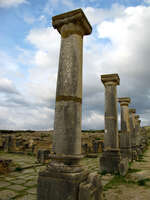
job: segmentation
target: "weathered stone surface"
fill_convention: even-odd
[[[62,173],[58,173],[58,172],[54,174],[53,172],[43,172],[39,175],[38,184],[38,200],[42,200],[53,199],[58,200],[56,199],[63,200],[77,200],[79,189],[79,184],[85,180],[86,178],[87,180],[87,173],[89,173],[84,171],[80,173],[68,173],[64,174]]]
[[[106,171],[104,172],[115,173],[119,173],[119,169],[121,158],[120,152],[118,148],[118,150],[116,149],[115,148],[113,152],[113,150],[109,151],[111,150],[105,151],[105,149],[101,157],[100,158],[100,171],[102,172]]]
[[[81,154],[81,113],[82,91],[82,53],[83,39],[83,35],[90,34],[92,29],[86,17],[81,9],[78,9],[73,11],[60,15],[53,17],[53,26],[60,32],[61,36],[61,48],[59,62],[59,67],[57,84],[55,113],[54,128],[53,149],[56,153],[61,154]]]
[[[37,192],[37,188],[35,186],[34,188],[30,188],[27,192],[31,194],[36,194]]]
[[[101,200],[102,198],[102,187],[100,175],[95,172],[94,173],[90,173],[88,176],[88,179],[86,181],[81,183],[79,187],[79,200]]]
[[[119,171],[120,175],[125,176],[127,174],[129,167],[129,162],[128,158],[123,158],[120,163],[119,166]]]
[[[135,116],[134,118],[136,111],[136,109],[130,108],[129,111],[129,118],[131,133],[131,140],[132,154],[132,160],[137,160],[138,156],[137,157],[136,144],[136,140],[135,125]]]
[[[15,185],[17,184],[13,185],[15,184],[8,186],[7,188],[11,189],[12,190],[18,191],[26,189],[25,187],[21,185]]]
[[[104,146],[105,150],[107,149],[114,148],[118,148],[118,125],[117,106],[117,91],[116,86],[119,85],[120,80],[118,74],[107,74],[101,76],[101,80],[103,83],[105,87],[105,127],[104,142]]]
[[[100,159],[100,170],[102,171],[106,171],[111,173],[115,173],[119,172],[119,163],[121,159],[119,147],[118,138],[118,125],[117,106],[117,91],[116,86],[119,85],[120,81],[118,74],[107,74],[101,76],[101,80],[103,83],[105,87],[105,125],[104,144],[104,151],[101,158]]]
[[[15,199],[17,200],[36,200],[36,198],[37,200],[36,195],[28,194],[17,198]]]
[[[10,185],[10,183],[5,181],[0,181],[0,188],[2,188]]]
[[[14,198],[17,194],[16,192],[9,190],[2,190],[4,191],[0,191],[0,200],[10,200]]]
[[[129,97],[121,97],[123,98],[118,98],[118,102],[120,103],[121,111],[121,125],[120,142],[120,150],[122,158],[128,158],[130,162],[132,159],[131,142],[131,132],[130,127],[129,114],[129,110],[128,106],[130,102],[131,101]]]
[[[23,185],[25,186],[30,186],[28,187],[35,186],[37,184],[37,180],[30,180],[32,181],[28,181],[28,182]]]
[[[40,163],[46,163],[49,159],[50,151],[48,150],[38,150],[37,155],[37,161]]]
[[[77,200],[78,195],[79,191],[79,184],[87,178],[87,173],[82,168],[79,164],[79,162],[83,156],[81,154],[81,116],[82,108],[81,110],[82,100],[82,64],[83,36],[91,33],[92,29],[86,17],[81,9],[76,10],[59,15],[52,18],[52,23],[54,28],[56,28],[61,35],[61,46],[59,62],[59,66],[57,82],[56,98],[55,111],[54,128],[53,147],[53,154],[49,156],[52,160],[49,164],[47,170],[39,173],[38,184],[38,200],[47,200],[51,199],[60,200]]]

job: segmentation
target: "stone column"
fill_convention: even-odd
[[[142,150],[143,148],[142,145],[143,147],[142,140],[142,129],[140,125],[141,124],[141,120],[138,120],[139,132],[138,139],[138,143],[140,152],[138,153],[142,154]]]
[[[38,200],[47,200],[51,199],[58,200],[77,200],[79,195],[80,189],[80,183],[86,180],[89,172],[82,167],[79,163],[80,159],[82,158],[81,153],[81,119],[82,91],[82,62],[83,40],[83,36],[91,33],[92,29],[86,17],[81,9],[78,9],[73,11],[58,15],[52,18],[52,23],[54,28],[56,28],[61,35],[61,45],[59,61],[59,67],[57,81],[56,101],[55,110],[54,130],[55,134],[54,138],[55,146],[54,150],[55,154],[51,154],[50,156],[52,160],[49,164],[47,170],[43,172],[39,173],[38,184]]]
[[[139,115],[135,115],[135,127],[136,141],[136,148],[137,154],[138,156],[142,154],[142,152],[140,148],[140,125],[139,120],[140,122],[139,117]]]
[[[128,97],[124,97],[122,98],[118,98],[118,102],[120,103],[121,111],[121,125],[120,142],[120,150],[122,158],[128,158],[130,162],[132,159],[131,142],[131,137],[130,132],[131,134],[129,119],[129,110],[128,106],[131,101],[132,100]]]
[[[136,140],[135,125],[135,117],[136,109],[130,108],[129,111],[129,120],[130,124],[131,136],[131,142],[132,156],[132,160],[137,160],[137,156],[136,145]]]
[[[120,158],[120,153],[118,141],[118,126],[117,107],[117,90],[116,86],[120,84],[120,80],[118,74],[107,74],[101,76],[101,80],[105,87],[105,125],[104,144],[104,151],[101,158],[100,159],[100,165],[101,171],[105,171],[113,173],[119,172],[119,165],[121,157]]]

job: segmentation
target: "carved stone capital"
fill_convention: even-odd
[[[105,86],[111,85],[109,86],[114,85],[119,85],[120,83],[120,79],[118,75],[119,74],[104,74],[106,75],[101,75],[101,80],[104,85]]]
[[[135,115],[135,119],[138,120],[140,116],[139,115]]]
[[[136,113],[136,109],[130,108],[129,111],[129,113]]]
[[[52,17],[52,23],[54,28],[58,30],[62,37],[67,37],[72,34],[78,34],[82,36],[84,35],[88,35],[92,32],[92,28],[85,15],[81,8],[76,10],[72,10],[74,11],[69,12],[59,15]]]
[[[131,101],[132,100],[128,97],[121,97],[123,98],[118,98],[118,102],[120,103],[120,106],[128,106]]]

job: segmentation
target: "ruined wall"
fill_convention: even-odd
[[[37,154],[38,150],[50,150],[50,153],[52,149],[52,145],[53,131],[9,131],[6,130],[2,131],[1,129],[0,134],[0,150],[7,152],[18,152],[31,153],[35,155]],[[103,146],[103,144],[104,132],[102,131],[97,132],[93,131],[83,131],[82,134],[81,144],[82,148],[82,154],[97,153],[98,153],[102,152]]]

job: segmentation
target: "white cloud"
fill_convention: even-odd
[[[148,45],[150,30],[148,23],[150,19],[150,7],[136,6],[138,7],[130,7],[125,10],[125,14],[123,17],[117,18],[112,22],[105,21],[98,26],[98,31],[100,39],[107,38],[111,41],[111,48],[103,52],[103,58],[101,61],[104,66],[105,63],[105,72],[111,72],[115,69],[122,75],[128,74],[130,76],[136,75],[141,75],[148,70],[149,72],[148,64],[149,58],[148,53],[150,49]],[[143,70],[143,66],[144,68],[146,70]]]
[[[24,19],[24,21],[29,24],[33,24],[35,22],[35,18],[32,16],[26,16],[25,14]]]
[[[149,40],[150,30],[149,26],[150,16],[150,7],[140,6],[127,8],[114,4],[111,9],[107,10],[89,7],[84,9],[88,19],[96,28],[93,35],[84,38],[83,79],[83,116],[83,128],[98,129],[103,128],[104,122],[104,87],[100,79],[100,75],[107,73],[118,73],[121,80],[118,89],[118,96],[130,96],[132,99],[132,106],[137,108],[137,112],[141,114],[144,125],[149,124],[150,111],[148,109],[150,102],[149,96],[150,92],[149,87],[150,83],[149,78],[150,70],[149,66],[150,60],[150,49]],[[21,94],[17,96],[6,97],[5,102],[1,100],[0,105],[4,105],[3,110],[0,106],[0,111],[4,112],[4,117],[0,117],[0,122],[5,121],[7,115],[9,115],[6,127],[15,127],[19,129],[25,128],[30,129],[53,128],[54,111],[56,84],[60,47],[60,34],[51,27],[47,28],[32,29],[29,33],[26,39],[36,49],[32,50],[26,50],[18,48],[20,54],[17,59],[21,63],[27,66],[27,81],[21,85],[17,85],[17,89],[22,86]],[[14,74],[19,71],[18,64],[10,57],[0,52],[1,61],[0,59],[1,74],[2,78],[7,77],[7,74]],[[13,84],[9,82],[9,77],[4,85],[11,88]],[[40,20],[44,19],[41,14]],[[2,122],[0,127],[4,127]],[[58,1],[53,2],[58,4]]]
[[[7,93],[16,93],[17,94],[18,93],[16,89],[11,80],[10,80],[6,78],[0,78],[0,92]]]
[[[38,49],[46,51],[51,50],[51,51],[55,50],[60,42],[59,43],[60,39],[60,37],[58,40],[59,35],[56,30],[54,30],[51,26],[50,28],[46,28],[36,29],[31,30],[27,37],[27,40],[32,44]]]
[[[87,126],[90,130],[90,127],[94,129],[99,129],[100,126],[103,127],[104,121],[104,115],[101,115],[92,111],[89,116],[86,116],[84,120],[83,118],[83,123],[86,130]]]
[[[88,7],[83,9],[87,17],[92,25],[95,25],[100,23],[105,20],[111,20],[117,17],[123,16],[124,14],[125,7],[121,5],[117,4],[113,4],[111,8],[109,9],[98,8]]]
[[[150,4],[150,0],[144,0],[145,3]]]
[[[27,0],[0,0],[0,7],[5,8],[11,7],[14,6],[18,6],[20,4],[27,3]]]

